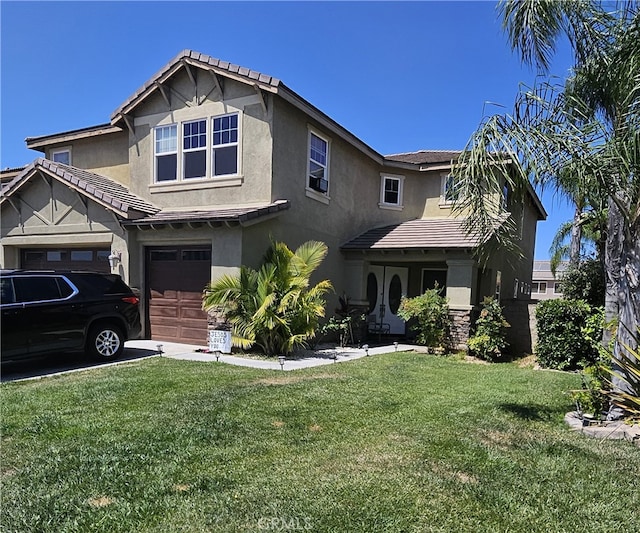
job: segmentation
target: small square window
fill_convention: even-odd
[[[383,175],[381,182],[381,190],[380,207],[398,207],[402,206],[403,200],[403,189],[404,177]]]
[[[71,153],[69,148],[65,148],[67,149],[62,149],[51,152],[51,158],[53,162],[69,165],[71,164]]]

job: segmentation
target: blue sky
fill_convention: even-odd
[[[0,168],[19,167],[42,154],[26,149],[25,138],[107,123],[114,110],[185,47],[274,76],[382,154],[429,149],[462,149],[484,114],[497,109],[489,101],[511,108],[520,83],[532,84],[536,73],[522,65],[510,49],[501,28],[495,1],[349,2],[16,2],[0,1],[1,42],[1,129]],[[571,218],[571,210],[548,191],[542,197],[550,219],[539,224],[535,258],[544,259],[558,225]],[[564,77],[572,63],[565,50],[554,63],[553,74]]]

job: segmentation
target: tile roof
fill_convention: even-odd
[[[386,161],[414,164],[436,164],[441,163],[449,164],[452,160],[456,160],[462,152],[459,150],[420,150],[420,151],[388,155],[383,156]]]
[[[242,79],[249,83],[258,85],[264,88],[276,89],[281,83],[279,79],[273,77],[248,68],[237,65],[194,51],[185,49],[165,65],[120,106],[111,114],[111,123],[115,125],[129,110],[156,88],[156,83],[162,83],[184,64],[192,64],[205,69],[224,71],[225,75]]]
[[[348,250],[441,249],[448,249],[452,248],[463,249],[477,247],[482,241],[478,235],[468,235],[463,228],[464,219],[444,218],[431,218],[429,219],[418,219],[368,230],[362,234],[343,245],[341,249]]]
[[[159,211],[157,207],[131,192],[123,185],[107,177],[89,171],[58,163],[39,157],[11,181],[2,187],[0,202],[11,196],[21,187],[38,171],[42,171],[83,194],[93,200],[116,212],[124,218],[131,218],[155,213]]]
[[[181,223],[197,223],[201,222],[210,223],[215,223],[238,222],[243,224],[268,215],[275,214],[289,208],[290,204],[288,200],[279,200],[272,203],[255,206],[233,207],[224,207],[207,209],[175,210],[170,209],[162,210],[153,215],[139,219],[126,221],[122,224],[132,226],[146,226]]]

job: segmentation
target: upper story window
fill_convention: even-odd
[[[400,208],[403,204],[403,190],[404,176],[382,175],[381,178],[380,207],[387,208]]]
[[[183,124],[183,174],[185,179],[206,177],[206,162],[207,120],[199,120],[192,122],[187,122]]]
[[[159,183],[172,181],[200,179],[238,174],[239,164],[239,114],[235,113],[226,115],[183,122],[179,125],[175,124],[158,126],[154,130],[155,182]]]
[[[502,188],[502,201],[501,206],[503,211],[508,211],[509,203],[509,188],[507,184],[504,184]]]
[[[449,174],[441,176],[441,194],[440,203],[447,206],[453,203],[456,198],[455,182],[453,176]]]
[[[55,150],[51,152],[51,160],[55,162],[67,165],[71,165],[71,150],[72,149],[68,148],[61,149]]]
[[[155,128],[155,173],[157,182],[177,180],[177,125],[168,125]]]
[[[213,129],[212,172],[213,176],[236,174],[238,167],[238,114],[233,114],[221,117],[217,117],[213,119]]]
[[[316,191],[324,195],[328,193],[329,179],[328,168],[329,142],[313,132],[309,132],[309,150],[308,173],[308,181],[307,185],[309,189]]]

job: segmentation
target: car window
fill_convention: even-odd
[[[129,288],[119,276],[115,275],[105,275],[77,275],[71,279],[80,288],[83,293],[90,294],[106,295],[115,294],[127,294],[131,292]]]
[[[15,297],[11,278],[0,278],[0,304],[10,304],[15,302]]]
[[[56,300],[64,298],[72,294],[74,290],[63,280],[56,277],[48,276],[44,277],[32,276],[26,277],[16,277],[13,279],[15,292],[16,302],[27,302]]]

